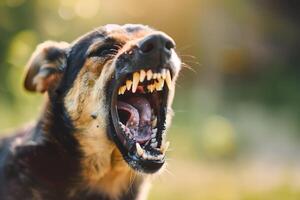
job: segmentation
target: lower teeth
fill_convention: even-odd
[[[157,132],[157,128],[153,128],[152,131],[151,140],[148,141],[145,146],[149,144],[150,141],[150,146],[161,152],[161,154],[157,155],[151,155],[151,153],[143,149],[139,143],[136,143],[136,150],[137,156],[141,157],[146,160],[159,160],[163,159],[164,155],[166,152],[169,146],[169,142],[167,142],[162,145],[161,145],[160,149],[157,149],[158,143],[156,139]],[[133,139],[133,137],[128,129],[125,125],[120,122],[120,124],[119,122],[121,128],[128,138]]]
[[[162,145],[160,149],[157,149],[158,150],[162,153],[158,155],[152,155],[150,154],[152,153],[148,152],[141,147],[139,143],[136,143],[136,152],[139,157],[141,157],[146,160],[159,160],[163,159],[164,156],[168,148],[170,143],[168,142],[166,142],[166,143]],[[155,143],[151,143],[151,147],[156,149],[157,147],[158,143],[156,141]]]
[[[144,153],[142,156],[143,159],[148,160],[159,160],[163,159],[164,155],[163,154],[155,155],[147,154],[149,153],[145,152]]]

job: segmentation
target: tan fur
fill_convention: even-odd
[[[97,191],[101,188],[99,192],[103,192],[108,196],[112,198],[117,198],[123,192],[127,190],[134,181],[144,184],[143,190],[137,199],[144,199],[149,187],[145,180],[149,178],[145,175],[141,175],[131,169],[123,159],[115,144],[107,138],[106,127],[106,123],[108,119],[109,108],[105,103],[105,86],[108,80],[113,75],[114,69],[114,64],[111,60],[105,63],[102,59],[88,58],[85,63],[74,82],[73,86],[66,96],[64,104],[78,131],[75,134],[84,155],[82,162],[82,176],[85,181],[83,186],[93,191]],[[148,33],[147,31],[142,31],[130,36],[126,35],[121,31],[112,31],[108,34],[112,37],[116,38],[121,42],[126,42],[122,50],[119,54],[131,48],[133,44]],[[102,44],[102,40],[97,40],[89,47],[88,52],[93,52]],[[167,125],[169,126],[172,115],[170,106],[167,118]],[[174,89],[170,91],[169,101],[173,101]],[[92,113],[97,119],[91,118]]]
[[[40,139],[39,134],[54,134],[52,135],[45,135],[47,139],[52,140],[53,146],[60,145],[56,139],[57,135],[72,132],[72,143],[74,138],[79,145],[81,152],[77,152],[78,146],[74,145],[75,153],[81,159],[71,159],[62,171],[64,173],[69,170],[69,163],[75,167],[74,171],[61,179],[74,178],[75,181],[64,183],[63,191],[68,199],[77,199],[79,195],[84,195],[88,198],[96,196],[118,200],[123,194],[126,200],[130,196],[138,196],[134,199],[145,200],[150,187],[150,182],[158,173],[154,175],[148,175],[137,172],[139,168],[133,166],[134,160],[127,163],[115,143],[109,137],[107,131],[109,120],[110,105],[107,105],[107,84],[116,74],[116,62],[128,58],[140,50],[138,46],[150,34],[158,34],[168,36],[162,32],[156,31],[145,26],[129,26],[122,28],[117,25],[108,25],[79,38],[72,43],[46,41],[38,46],[28,62],[24,85],[27,90],[45,93],[45,111],[38,125],[41,124],[34,133],[34,137]],[[169,126],[173,115],[171,105],[174,97],[175,83],[180,67],[180,61],[172,46],[172,56],[170,60],[175,77],[171,77],[173,82],[169,92],[168,104],[166,120],[167,127]],[[27,138],[16,137],[11,144],[11,152],[21,145],[36,145],[38,141],[26,141]],[[108,50],[108,54],[102,53],[98,50],[112,37],[115,46]],[[44,198],[42,193],[32,188],[33,199],[38,200]],[[68,119],[66,127],[60,123],[61,118]],[[159,172],[163,171],[166,165],[162,165]],[[84,61],[83,67],[76,65]],[[167,142],[164,134],[162,143]],[[148,68],[157,66],[141,66],[136,66]],[[60,105],[63,98],[64,106]],[[58,161],[65,157],[58,157]],[[120,72],[128,70],[120,69]],[[130,190],[138,190],[131,193]],[[71,72],[70,76],[65,73]],[[134,62],[135,63],[135,57],[132,57]]]
[[[84,158],[82,162],[83,169],[82,176],[85,180],[86,187],[92,190],[99,190],[100,187],[102,192],[103,192],[112,198],[116,198],[129,186],[131,177],[136,176],[129,166],[124,161],[119,151],[113,142],[107,138],[106,127],[106,122],[108,112],[108,108],[104,106],[105,102],[104,86],[107,81],[108,77],[110,77],[114,70],[110,63],[107,63],[103,68],[100,76],[97,80],[94,80],[100,69],[101,72],[101,64],[94,61],[88,60],[76,79],[72,88],[68,93],[65,99],[65,104],[68,111],[79,131],[75,135],[84,153]],[[91,86],[87,80],[92,80],[96,81]],[[92,119],[91,114],[97,114],[97,119]]]

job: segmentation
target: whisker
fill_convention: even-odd
[[[174,172],[173,174],[166,166],[165,171],[174,178],[175,176]]]
[[[128,193],[128,190],[132,190],[129,192],[133,193],[132,187],[135,180],[137,176],[137,174],[131,171],[130,174],[129,186],[127,191]]]
[[[179,51],[184,51],[192,47],[194,45],[191,44],[187,44],[187,45],[177,48],[177,51],[181,52]]]
[[[194,69],[189,65],[183,62],[182,63],[182,67],[186,68],[186,69],[190,70],[195,73],[197,73],[195,69]]]
[[[195,59],[197,59],[197,57],[193,55],[187,54],[180,54],[179,53],[180,57],[185,57]]]

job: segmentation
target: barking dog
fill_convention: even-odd
[[[29,61],[24,84],[27,90],[45,93],[46,101],[41,117],[36,124],[16,132],[14,136],[2,139],[0,143],[0,200],[30,200],[34,199],[61,200],[81,200],[104,199],[109,200],[118,199],[123,200],[144,199],[147,180],[150,174],[158,172],[165,163],[165,153],[169,144],[166,140],[166,130],[170,123],[172,113],[171,106],[174,96],[175,82],[181,67],[179,58],[174,50],[175,43],[169,36],[162,32],[154,30],[146,26],[129,24],[124,26],[114,25],[107,25],[88,33],[71,43],[59,42],[46,42],[39,45]]]

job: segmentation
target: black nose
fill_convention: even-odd
[[[141,54],[146,55],[154,54],[158,53],[162,53],[166,55],[168,58],[171,54],[171,50],[175,47],[175,42],[170,38],[166,35],[158,33],[157,33],[146,36],[145,38],[138,42],[137,46],[139,47],[139,50]]]

